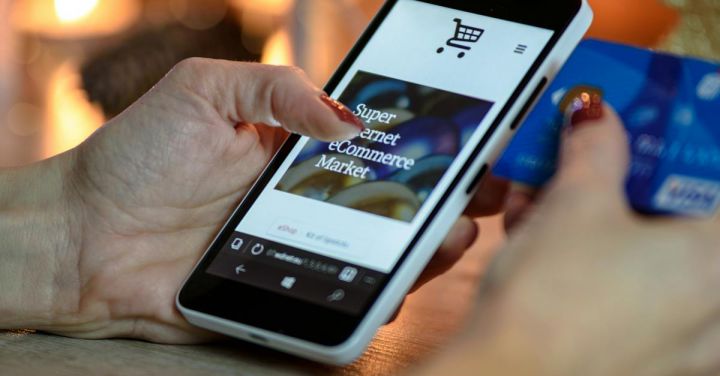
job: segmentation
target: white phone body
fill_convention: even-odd
[[[479,174],[493,164],[510,140],[515,131],[511,125],[519,123],[542,93],[548,82],[552,80],[578,44],[591,24],[593,14],[586,0],[582,0],[582,5],[579,11],[512,105],[498,128],[452,190],[448,194],[447,199],[426,228],[419,236],[418,240],[374,301],[351,336],[338,346],[325,346],[309,341],[227,319],[185,306],[178,297],[177,306],[184,317],[193,325],[306,358],[325,363],[339,365],[350,363],[362,354],[378,330],[394,313],[449,231],[451,226],[462,213],[475,193]]]

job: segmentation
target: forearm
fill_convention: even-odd
[[[75,248],[71,242],[72,205],[65,180],[70,168],[70,155],[64,155],[31,166],[0,172],[0,328],[40,328],[50,324],[60,307],[67,298],[60,293],[64,286],[75,283],[76,255],[71,250]]]

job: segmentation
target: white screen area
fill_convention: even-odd
[[[336,160],[345,166],[333,165],[332,156],[348,150],[349,144],[319,146],[318,159],[307,162],[305,168],[293,169],[303,152],[317,142],[304,138],[298,143],[239,225],[237,231],[385,273],[390,272],[474,148],[479,142],[552,36],[552,31],[409,0],[400,0],[390,13],[333,93],[333,98],[352,97],[357,102],[354,107],[346,102],[353,111],[365,109],[370,116],[373,109],[377,116],[367,126],[383,133],[367,134],[364,143],[375,141],[369,148],[408,158],[392,165],[400,170],[382,181],[397,179],[412,182],[413,176],[432,169],[434,164],[447,162],[449,153],[451,163],[432,179],[432,191],[417,189],[417,199],[397,183],[379,184],[368,177],[385,174],[386,164],[374,170],[362,167],[365,160],[356,157],[349,167],[347,154]],[[431,144],[446,142],[440,124],[432,128],[445,108],[432,107],[434,96],[443,96],[454,104],[452,95],[457,95],[458,100],[478,99],[478,108],[485,106],[484,115],[454,137],[463,141],[454,153],[446,152],[445,147]],[[293,186],[303,187],[303,179],[339,182],[350,187],[336,187],[322,200],[291,192]],[[392,103],[382,108],[358,107],[363,98],[374,98],[375,103]],[[423,101],[414,115],[403,109],[409,100]],[[465,29],[459,30],[456,19],[462,19],[461,24],[482,30]],[[427,111],[423,121],[413,121],[419,111]],[[378,215],[371,210],[388,210],[389,215]],[[433,158],[423,156],[425,148],[433,153]],[[393,163],[392,156],[383,162]],[[289,188],[285,190],[278,189],[284,184]],[[402,82],[411,83],[403,89]],[[287,184],[283,179],[294,180]],[[454,45],[467,46],[469,50]]]

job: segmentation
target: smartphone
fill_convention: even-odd
[[[586,0],[481,0],[388,0],[326,86],[326,91],[349,107],[368,127],[357,139],[327,143],[292,134],[220,232],[184,284],[177,297],[177,308],[191,324],[327,364],[347,364],[361,355],[380,326],[389,319],[458,218],[525,115],[582,38],[593,18]]]

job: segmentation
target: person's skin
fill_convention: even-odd
[[[720,370],[720,224],[715,220],[700,220],[640,217],[627,208],[623,187],[629,164],[628,140],[620,121],[612,109],[606,108],[603,119],[576,124],[564,137],[560,170],[556,178],[513,232],[509,245],[500,253],[485,282],[472,328],[466,331],[461,341],[445,350],[445,355],[427,370],[427,375],[584,375],[718,375]],[[524,200],[516,205],[528,207],[529,201]]]
[[[110,122],[78,149],[37,165],[0,174],[0,328],[35,328],[82,338],[130,337],[170,343],[187,343],[207,339],[207,333],[189,327],[174,309],[173,298],[181,282],[230,211],[267,162],[285,133],[260,123],[279,123],[291,130],[328,140],[358,131],[340,121],[317,98],[321,94],[296,72],[263,66],[193,60],[180,66],[126,113]],[[515,228],[509,245],[499,255],[483,288],[475,318],[460,340],[423,371],[430,375],[707,375],[720,372],[720,294],[715,293],[720,285],[720,234],[717,221],[639,217],[625,206],[623,184],[628,165],[627,139],[617,116],[608,108],[603,120],[580,123],[565,136],[560,173],[529,214],[517,214],[532,203],[517,196],[510,201]],[[477,234],[470,219],[461,219],[447,239],[425,280],[451,266]],[[480,214],[498,209],[507,187],[493,180],[474,201]]]
[[[127,111],[110,121],[78,148],[39,164],[0,173],[0,328],[32,328],[79,338],[127,337],[165,343],[195,343],[213,336],[186,323],[175,308],[173,299],[187,274],[286,137],[288,130],[324,140],[348,139],[362,131],[349,111],[338,111],[338,105],[321,100],[322,91],[311,84],[304,74],[295,69],[252,64],[192,59],[182,63]],[[457,222],[416,286],[448,270],[477,237],[478,230],[472,220],[465,216]],[[508,185],[491,180],[471,208],[474,215],[488,215],[499,211]]]

